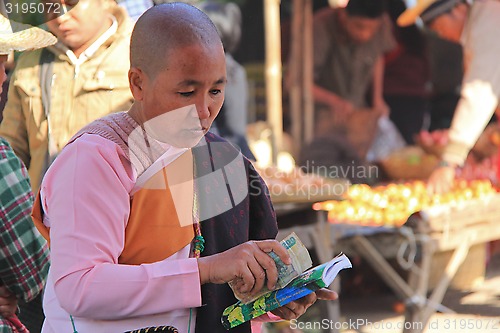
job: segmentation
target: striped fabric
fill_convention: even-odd
[[[169,326],[162,326],[160,327],[153,327],[145,328],[137,330],[126,332],[124,333],[154,333],[158,332],[173,333],[179,333],[179,332],[175,327]]]
[[[20,299],[27,302],[33,299],[41,292],[49,268],[48,249],[45,241],[34,227],[30,216],[33,202],[33,198],[26,168],[16,156],[6,141],[0,137],[0,281],[4,285]],[[16,332],[12,322],[0,317],[0,332]]]

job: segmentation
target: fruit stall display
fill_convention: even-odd
[[[425,131],[421,131],[415,138],[416,145],[412,146],[408,146],[393,152],[384,159],[380,161],[380,165],[389,179],[397,181],[418,179],[423,180],[427,179],[438,164],[445,146],[448,142],[448,130],[436,130],[431,132]],[[479,138],[458,174],[460,178],[468,180],[481,179],[489,179],[496,183],[497,181],[496,177],[498,161],[498,148],[500,145],[500,128],[498,124],[493,124],[488,126]]]
[[[488,125],[478,139],[472,151],[477,157],[481,159],[489,156],[496,155],[498,148],[500,145],[500,126],[496,123]],[[448,133],[448,129],[443,129],[439,130],[435,130],[431,132],[426,131],[422,131],[417,135],[415,136],[415,140],[418,145],[428,153],[439,157],[442,153],[446,145],[449,141]]]
[[[478,139],[467,158],[462,168],[458,172],[459,177],[467,180],[482,179],[489,179],[494,182],[497,183],[498,148],[500,145],[500,126],[496,122],[487,126]],[[444,147],[448,142],[448,130],[436,130],[431,132],[421,131],[416,137],[416,141],[419,147],[428,154],[440,157],[444,149]]]
[[[313,202],[340,198],[346,193],[349,188],[350,182],[344,179],[329,179],[310,173],[306,173],[300,168],[295,166],[287,171],[280,170],[278,167],[272,166],[263,168],[255,167],[268,187],[273,203],[300,202]]]
[[[452,190],[448,193],[429,195],[427,191],[426,184],[422,181],[415,181],[403,183],[392,183],[387,185],[373,187],[363,184],[352,185],[346,193],[343,200],[330,200],[313,204],[313,209],[328,211],[328,220],[332,223],[341,223],[371,226],[393,226],[398,227],[404,224],[413,213],[427,210],[431,210],[435,207],[461,207],[477,199],[483,199],[495,195],[497,192],[489,180],[456,180]]]
[[[439,159],[435,155],[427,153],[420,147],[416,146],[408,146],[395,151],[379,162],[380,166],[384,171],[388,179],[396,181],[402,180],[427,179],[435,168],[439,165]]]

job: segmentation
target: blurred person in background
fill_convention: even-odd
[[[42,292],[49,266],[48,248],[46,243],[34,226],[31,217],[31,212],[33,204],[33,196],[26,168],[12,150],[7,141],[0,137],[0,333],[27,333],[28,331],[16,315],[18,300],[29,302]],[[11,22],[0,14],[0,84],[8,79],[4,68],[9,56],[13,51],[31,50],[54,44],[57,40],[53,35],[40,29],[17,23]],[[0,94],[3,89],[0,85]]]
[[[325,8],[316,12],[313,21],[313,55],[314,77],[313,94],[316,105],[315,116],[315,134],[317,138],[334,135],[348,136],[348,141],[361,159],[377,160],[395,148],[403,145],[404,141],[395,127],[388,118],[389,109],[383,97],[384,54],[393,49],[396,45],[392,30],[392,24],[385,10],[385,0],[350,0],[344,8]],[[390,139],[385,138],[386,133]]]
[[[325,8],[315,13],[313,30],[314,36],[314,84],[313,93],[315,101],[325,106],[330,111],[330,115],[344,115],[349,113],[355,108],[370,106],[376,108],[387,109],[382,93],[384,66],[384,54],[395,47],[395,41],[392,34],[391,23],[385,12],[384,0],[350,0],[345,8]],[[371,94],[372,100],[367,102],[367,96]]]
[[[425,31],[429,52],[431,79],[432,84],[430,99],[430,109],[429,107],[430,118],[429,131],[444,129],[449,129],[454,112],[460,98],[460,89],[463,78],[463,50],[460,44],[439,37],[435,32]]]
[[[80,0],[75,7],[68,7],[69,12],[47,22],[48,29],[58,38],[58,43],[50,47],[22,54],[16,62],[16,67],[11,77],[8,99],[0,126],[0,135],[7,139],[16,153],[27,166],[34,192],[36,192],[46,170],[65,144],[80,128],[99,117],[113,112],[127,110],[133,100],[128,87],[127,71],[129,66],[128,49],[132,24],[124,8],[120,7],[113,0]]]
[[[498,60],[500,56],[500,45],[498,41],[498,33],[500,29],[500,1],[494,0],[482,0],[471,3],[461,0],[419,0],[415,6],[408,9],[398,18],[398,25],[405,26],[411,24],[420,16],[425,26],[434,31],[443,38],[462,44],[464,49],[464,76],[461,91],[461,96],[453,118],[449,133],[449,141],[445,147],[440,165],[430,176],[428,188],[432,192],[447,192],[453,184],[457,167],[462,166],[469,152],[490,120],[498,106],[500,94],[500,68]]]
[[[407,27],[400,27],[395,24],[399,15],[407,8],[403,0],[388,0],[388,12],[394,24],[394,32],[397,42],[397,47],[385,55],[384,90],[384,98],[391,110],[390,117],[408,144],[414,144],[414,136],[422,130],[428,109],[428,102],[430,78],[430,67],[427,44],[424,33],[414,24]]]
[[[49,30],[58,38],[57,44],[42,49],[23,53],[16,61],[16,66],[11,77],[8,98],[0,125],[0,135],[7,140],[16,154],[28,168],[32,189],[36,193],[45,172],[69,139],[83,126],[104,115],[118,111],[127,110],[131,105],[132,97],[128,87],[129,49],[129,42],[132,24],[124,8],[120,7],[113,0],[81,0],[73,7],[66,3],[68,12],[58,17],[47,17]],[[39,332],[43,319],[41,296],[27,304],[21,304],[20,318],[32,332]]]
[[[241,37],[241,26],[242,22],[241,11],[237,4],[233,3],[221,3],[213,1],[206,1],[199,4],[198,7],[207,14],[216,27],[224,47],[226,61],[227,79],[227,84],[225,90],[225,99],[221,110],[218,116],[215,120],[212,129],[215,133],[221,136],[239,148],[244,156],[252,160],[256,160],[248,145],[246,137],[247,135],[246,131],[248,115],[248,87],[247,76],[245,68],[234,59],[232,54],[236,51]]]

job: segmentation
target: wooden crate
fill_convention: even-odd
[[[451,283],[451,287],[462,290],[474,288],[484,280],[487,253],[486,248],[488,242],[500,239],[500,195],[495,194],[481,199],[472,199],[459,206],[447,205],[437,206],[419,213],[417,217],[406,223],[416,231],[430,235],[434,243],[436,251],[433,255],[429,280],[429,289],[433,289],[452,255],[453,250],[467,240],[471,246],[464,262],[458,270]]]
[[[476,244],[471,247],[467,256],[450,283],[450,287],[460,290],[470,290],[480,285],[484,281],[486,266],[486,249],[487,243],[482,243],[480,244]],[[450,250],[437,252],[433,256],[431,266],[429,280],[429,290],[433,290],[440,278],[444,268],[452,256],[452,251]]]
[[[454,205],[437,205],[423,211],[419,212],[419,222],[420,226],[415,226],[426,232],[439,233],[449,233],[455,230],[462,230],[465,228],[482,225],[487,226],[497,224],[497,221],[500,221],[500,194],[496,194],[477,199],[471,199],[465,202]]]

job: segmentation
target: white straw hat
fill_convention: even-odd
[[[397,20],[397,24],[402,27],[411,25],[411,24],[415,23],[416,19],[431,5],[437,0],[417,0],[417,1],[416,5],[412,7],[407,9],[399,16]]]
[[[39,28],[9,20],[4,16],[0,14],[0,55],[6,55],[13,51],[21,51],[32,50],[49,46],[54,44],[58,41],[55,36],[48,32]]]
[[[443,14],[449,12],[456,6],[461,3],[467,2],[464,0],[418,0],[415,6],[407,9],[398,17],[397,24],[402,27],[408,26],[414,23],[419,16],[422,20],[425,23],[429,22]]]

